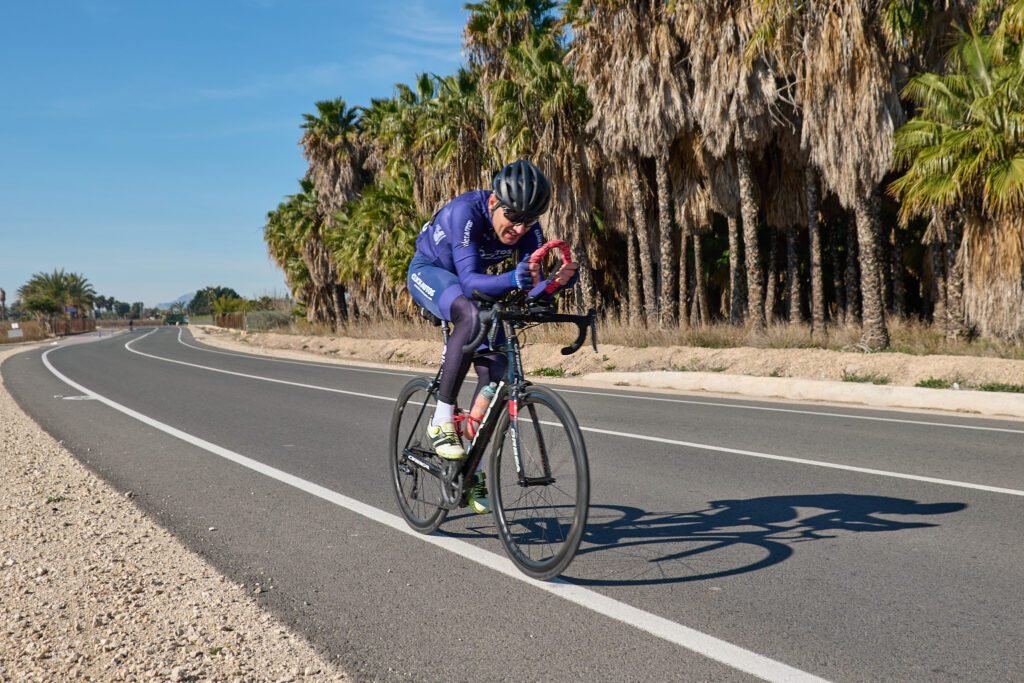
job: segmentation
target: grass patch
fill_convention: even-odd
[[[843,371],[842,381],[846,382],[863,383],[868,383],[878,385],[882,385],[889,384],[890,380],[887,376],[874,373],[863,374],[851,373]]]
[[[938,378],[927,378],[916,383],[914,387],[938,389],[947,389],[951,387],[953,383],[953,380]]]
[[[998,392],[1015,393],[1024,393],[1024,385],[1001,383],[987,383],[976,386],[977,390],[984,391]]]
[[[565,371],[560,368],[553,368],[543,367],[536,370],[531,374],[542,376],[551,377],[565,377]]]
[[[67,499],[63,496],[57,495],[59,496],[49,496],[46,500],[46,504],[52,504],[64,502]]]

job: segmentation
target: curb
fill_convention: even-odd
[[[932,389],[915,387],[867,385],[857,383],[788,378],[758,377],[695,372],[652,371],[648,372],[617,372],[591,373],[578,377],[588,382],[616,388],[630,387],[670,389],[680,391],[702,391],[740,395],[752,398],[774,398],[858,404],[879,407],[962,412],[988,416],[1001,416],[1024,418],[1024,394],[1013,394],[967,390]]]

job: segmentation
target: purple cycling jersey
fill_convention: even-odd
[[[478,190],[462,194],[443,207],[423,228],[416,241],[416,252],[414,259],[423,260],[457,275],[464,295],[470,297],[475,289],[488,296],[500,296],[516,287],[514,272],[492,275],[482,272],[489,266],[513,257],[518,261],[526,258],[545,241],[539,222],[534,223],[514,247],[503,244],[495,233],[487,203],[492,191]]]

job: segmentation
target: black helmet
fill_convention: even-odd
[[[518,160],[506,166],[494,177],[493,184],[494,192],[500,204],[506,208],[506,216],[515,222],[531,222],[545,212],[548,208],[551,196],[551,189],[549,181],[535,165],[526,160]]]

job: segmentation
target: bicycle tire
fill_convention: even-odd
[[[432,416],[427,404],[433,396],[430,390],[431,382],[424,378],[416,378],[407,383],[400,392],[392,417],[389,442],[389,456],[392,481],[399,508],[408,525],[420,533],[429,534],[437,530],[447,517],[449,511],[442,506],[441,483],[437,478],[418,467],[407,463],[403,453],[406,445],[417,446],[426,450],[432,450],[426,436],[426,426]]]
[[[514,564],[527,575],[544,581],[561,574],[574,558],[584,533],[589,509],[590,477],[585,445],[577,422],[570,408],[558,394],[543,387],[530,386],[519,396],[517,429],[521,462],[525,476],[539,480],[549,473],[553,482],[521,486],[512,451],[510,417],[507,407],[503,410],[496,432],[490,463],[490,492],[500,538]],[[542,451],[547,453],[550,473],[543,472]]]

